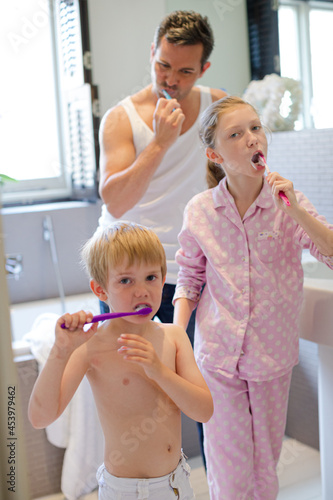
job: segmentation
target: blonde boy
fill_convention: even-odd
[[[93,318],[90,312],[80,311],[74,314],[64,314],[56,323],[55,342],[47,362],[36,382],[29,404],[29,418],[35,428],[44,428],[60,416],[73,396],[82,379],[86,374],[92,388],[105,439],[104,463],[98,471],[100,500],[122,498],[122,491],[131,494],[125,498],[146,498],[159,500],[166,499],[194,499],[189,480],[189,470],[181,451],[181,411],[196,421],[205,422],[212,416],[213,404],[209,390],[195,362],[191,346],[185,331],[178,326],[153,322],[152,318],[159,308],[166,271],[165,253],[159,240],[153,231],[137,224],[117,222],[106,229],[97,231],[83,248],[82,256],[91,279],[90,286],[97,297],[108,304],[111,312],[132,312],[144,307],[152,308],[150,315],[138,315],[108,320],[99,325],[93,324],[88,330],[83,326]],[[63,322],[67,329],[60,328]]]

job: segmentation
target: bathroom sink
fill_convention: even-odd
[[[301,338],[317,343],[333,347],[333,271],[327,268],[327,271],[332,274],[332,279],[312,278],[304,277],[304,300],[300,323],[300,334]]]
[[[333,496],[333,425],[333,400],[332,396],[333,376],[333,271],[309,255],[303,255],[302,263],[304,271],[304,302],[301,315],[300,328],[300,337],[318,344],[318,400],[321,467],[322,500],[331,500]]]

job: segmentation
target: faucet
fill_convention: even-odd
[[[5,269],[7,274],[13,276],[17,281],[19,278],[19,276],[23,270],[22,261],[23,259],[21,254],[17,254],[13,255],[8,255],[6,256],[5,265]]]

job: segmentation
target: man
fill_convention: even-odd
[[[104,202],[100,223],[101,228],[118,218],[151,227],[158,235],[166,251],[168,272],[163,292],[162,303],[157,315],[162,322],[173,322],[172,298],[174,293],[178,269],[175,260],[178,243],[177,237],[182,225],[183,209],[190,198],[207,188],[205,177],[206,159],[200,145],[198,130],[198,117],[210,103],[227,95],[223,90],[195,86],[197,80],[202,77],[210,66],[208,59],[212,51],[214,43],[213,33],[207,19],[192,11],[175,11],[166,17],[157,28],[151,48],[151,84],[121,102],[104,115],[100,130],[100,194]],[[193,317],[188,329],[188,334],[193,344],[194,322]],[[167,92],[172,99],[163,98],[163,90]]]

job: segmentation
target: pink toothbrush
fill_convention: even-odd
[[[261,165],[260,160],[262,160],[262,163],[266,170],[267,175],[268,174],[271,173],[266,161],[264,154],[261,152],[259,152],[254,155],[259,160],[255,163],[256,162],[251,162],[255,169],[257,169],[256,164],[257,163]],[[284,202],[287,206],[290,206],[290,202],[289,200],[283,191],[280,191],[279,194],[280,197]]]
[[[93,323],[110,319],[134,315],[147,315],[151,313],[152,309],[148,307],[147,308],[143,308],[138,310],[139,311],[131,312],[120,312],[106,313],[94,316],[90,322],[86,322],[86,324]],[[61,328],[66,329],[65,323],[61,324]]]

